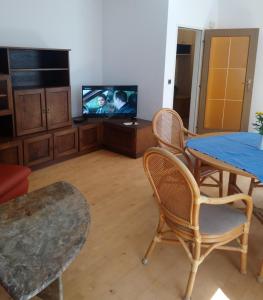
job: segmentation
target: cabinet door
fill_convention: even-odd
[[[124,128],[121,126],[116,126],[116,125],[105,122],[104,124],[103,137],[103,142],[106,147],[111,150],[121,153],[129,155],[133,155],[136,151],[136,129],[132,128]]]
[[[12,98],[11,85],[10,79],[8,75],[0,75],[0,116],[8,115],[12,114],[13,110]]]
[[[65,130],[54,133],[54,155],[55,159],[58,158],[64,157],[78,152],[78,132],[77,128],[72,128]]]
[[[46,89],[46,94],[47,116],[47,125],[49,130],[64,127],[71,125],[71,103],[70,88],[68,87],[62,87],[58,88],[50,88]]]
[[[32,89],[30,90],[17,90],[14,92],[15,110],[16,131],[18,136],[21,136],[26,134],[30,134],[43,131],[47,129],[46,122],[46,117],[45,100],[44,89]]]
[[[79,127],[79,150],[82,151],[91,151],[99,147],[101,143],[101,136],[100,131],[101,133],[101,125],[97,124],[87,124],[89,125],[84,125]]]
[[[16,141],[14,142],[10,142],[2,144],[0,144],[0,163],[12,164],[21,165],[23,164],[23,157],[22,142],[20,141]]]
[[[33,166],[46,162],[53,160],[53,139],[52,134],[44,134],[46,135],[36,136],[38,137],[29,138],[24,140],[24,164],[28,166]]]

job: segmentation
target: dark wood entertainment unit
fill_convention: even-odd
[[[156,142],[152,132],[152,125],[151,121],[141,120],[143,119],[137,119],[138,125],[124,125],[125,120],[111,119],[113,120],[107,120],[103,122],[103,145],[108,149],[135,158],[142,156],[146,149],[152,146],[156,146]]]
[[[104,147],[110,150],[135,158],[141,156],[146,149],[156,144],[151,127],[151,122],[138,119],[138,125],[124,126],[124,122],[130,120],[116,119],[91,119],[79,124],[72,123],[71,110],[71,100],[69,66],[69,49],[47,49],[0,47],[0,163],[6,163],[26,165],[34,169],[94,151]]]

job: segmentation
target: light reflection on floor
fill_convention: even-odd
[[[212,296],[211,300],[229,300],[231,299],[227,297],[220,288],[216,291],[216,293]]]

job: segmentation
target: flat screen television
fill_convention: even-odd
[[[82,112],[84,117],[137,117],[137,103],[138,87],[134,85],[135,86],[82,86]]]

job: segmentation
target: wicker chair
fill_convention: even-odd
[[[199,188],[192,174],[183,162],[170,152],[159,147],[148,149],[144,156],[144,165],[145,171],[152,186],[159,206],[159,224],[154,237],[142,261],[144,265],[147,264],[149,256],[157,243],[168,243],[173,244],[178,243],[182,245],[188,256],[191,262],[191,271],[189,277],[184,299],[190,299],[192,292],[198,267],[211,252],[215,249],[219,249],[233,251],[237,251],[241,253],[241,273],[246,273],[247,263],[247,257],[248,237],[251,217],[253,206],[251,197],[244,194],[238,194],[222,198],[210,198],[201,196]],[[241,199],[245,204],[245,212],[226,204],[235,202]],[[234,240],[237,240],[237,245],[233,246],[225,245]]]
[[[249,188],[248,195],[252,196],[255,187],[256,188],[263,188],[263,183],[253,178],[252,177]],[[263,209],[261,208],[256,208],[255,206],[253,213],[256,218],[263,224]],[[258,277],[258,281],[261,283],[263,283],[263,261],[260,267],[260,272]]]
[[[184,128],[183,123],[181,118],[177,112],[171,109],[162,109],[156,113],[153,119],[153,131],[155,136],[158,141],[159,146],[165,148],[174,154],[181,157],[185,162],[191,171],[193,172],[193,163],[190,157],[185,150],[185,137],[192,137],[197,135]],[[212,166],[204,165],[200,165],[199,174],[196,179],[199,186],[215,187],[219,188],[219,196],[222,197],[223,195],[223,171],[214,169]],[[209,177],[214,183],[207,183],[203,182]],[[212,175],[219,173],[219,180]]]
[[[255,188],[263,188],[263,183],[254,178],[252,178],[250,182],[249,190],[248,191],[248,195],[252,196],[253,192]],[[257,208],[255,207],[253,212],[256,218],[263,224],[263,209],[261,208]]]

